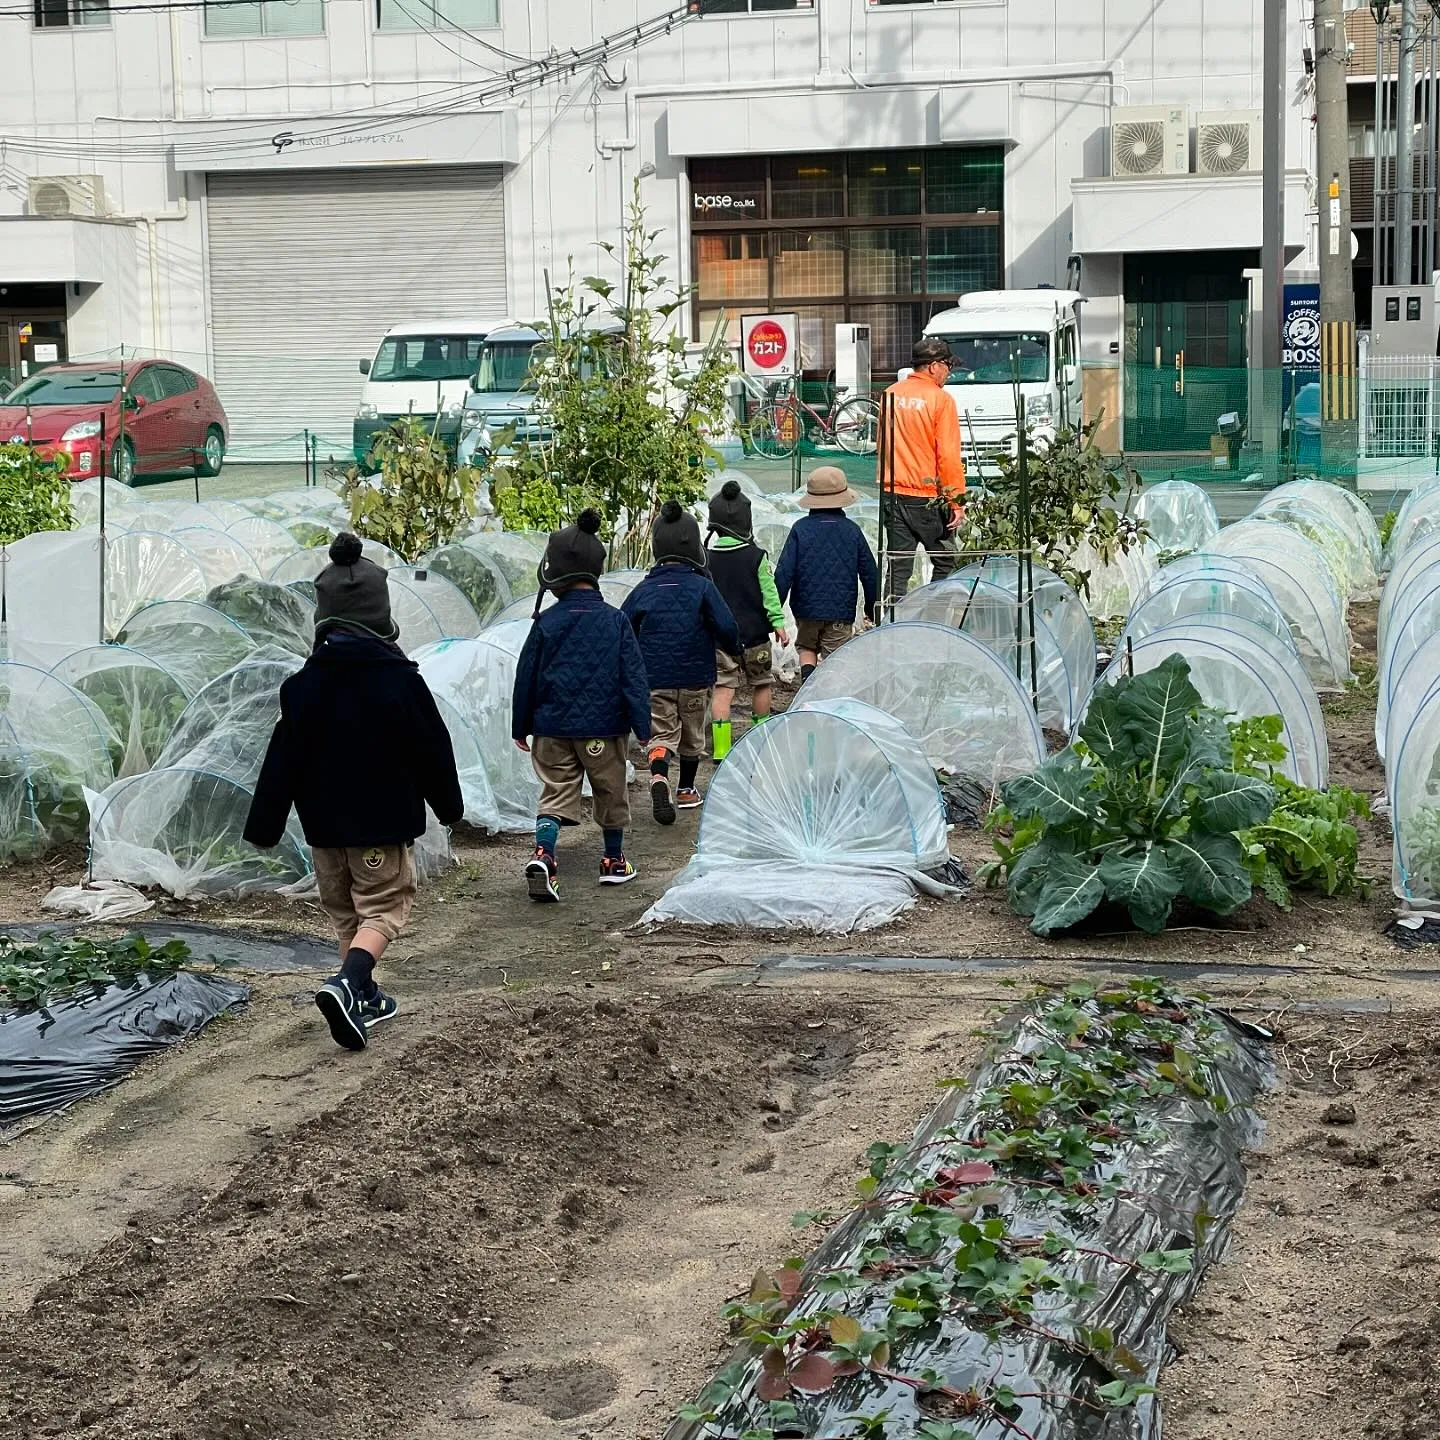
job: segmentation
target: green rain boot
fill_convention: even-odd
[[[715,763],[719,764],[727,757],[732,748],[732,722],[728,721],[712,721],[712,743],[713,759]]]

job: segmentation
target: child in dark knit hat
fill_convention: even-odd
[[[412,844],[425,830],[427,803],[443,825],[459,822],[464,807],[449,734],[418,668],[394,643],[399,635],[390,610],[386,572],[363,556],[360,538],[344,532],[330,545],[330,563],[316,579],[315,648],[302,669],[280,687],[281,714],[272,735],[246,822],[244,839],[262,849],[280,843],[293,804],[310,847],[321,902],[336,927],[342,959],[341,971],[323,984],[314,998],[338,1045],[363,1051],[373,1026],[394,1016],[397,1002],[376,985],[372,970],[407,922],[417,889]]]
[[[713,542],[706,552],[711,578],[736,619],[744,650],[740,661],[717,652],[717,679],[712,701],[712,756],[718,764],[728,756],[732,743],[731,709],[736,690],[747,681],[752,690],[752,723],[757,726],[769,719],[773,678],[772,633],[782,646],[788,641],[785,613],[780,601],[767,553],[754,542],[751,502],[735,480],[727,481],[709,503],[709,530]]]
[[[651,732],[649,689],[639,644],[621,613],[607,603],[597,587],[607,554],[598,536],[602,516],[587,508],[571,526],[552,533],[538,573],[541,587],[534,623],[517,663],[512,712],[512,735],[519,749],[528,750],[543,788],[537,814],[534,855],[525,869],[530,899],[540,902],[559,901],[556,845],[561,827],[581,823],[583,781],[590,779],[596,822],[603,828],[604,848],[599,884],[625,885],[638,873],[624,855],[623,838],[630,819],[626,756],[629,733],[646,742]],[[545,611],[538,608],[546,590],[554,592],[557,602]]]
[[[649,752],[653,817],[661,824],[673,824],[678,809],[698,808],[703,801],[696,785],[700,761],[705,752],[705,730],[711,690],[716,681],[716,649],[740,657],[742,648],[734,616],[708,576],[698,522],[674,500],[666,501],[654,526],[652,544],[656,564],[621,606],[638,636],[650,685],[651,739]],[[669,779],[670,756],[679,756],[679,782],[672,802]]]

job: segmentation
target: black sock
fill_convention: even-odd
[[[679,789],[694,789],[700,762],[699,757],[693,757],[681,756],[680,760],[679,775]]]
[[[650,772],[653,777],[663,777],[668,778],[669,772],[669,762],[668,755],[663,755],[650,760]]]
[[[814,673],[816,666],[812,664],[801,666],[801,675],[802,685]]]
[[[359,998],[368,999],[377,988],[373,979],[374,958],[370,953],[362,948],[352,946],[348,951],[342,964],[340,974],[351,982],[352,989]]]

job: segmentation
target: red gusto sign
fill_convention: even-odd
[[[771,378],[792,377],[796,367],[796,321],[793,315],[774,316],[747,316],[742,319],[742,350],[745,370],[748,374]]]

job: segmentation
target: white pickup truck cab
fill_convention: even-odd
[[[945,388],[959,411],[963,452],[972,477],[995,473],[997,456],[1016,454],[1016,374],[1033,445],[1044,447],[1061,427],[1077,428],[1083,420],[1079,347],[1079,293],[1071,291],[1039,289],[977,292],[962,297],[956,307],[938,313],[926,325],[924,334],[948,341],[955,361]]]

